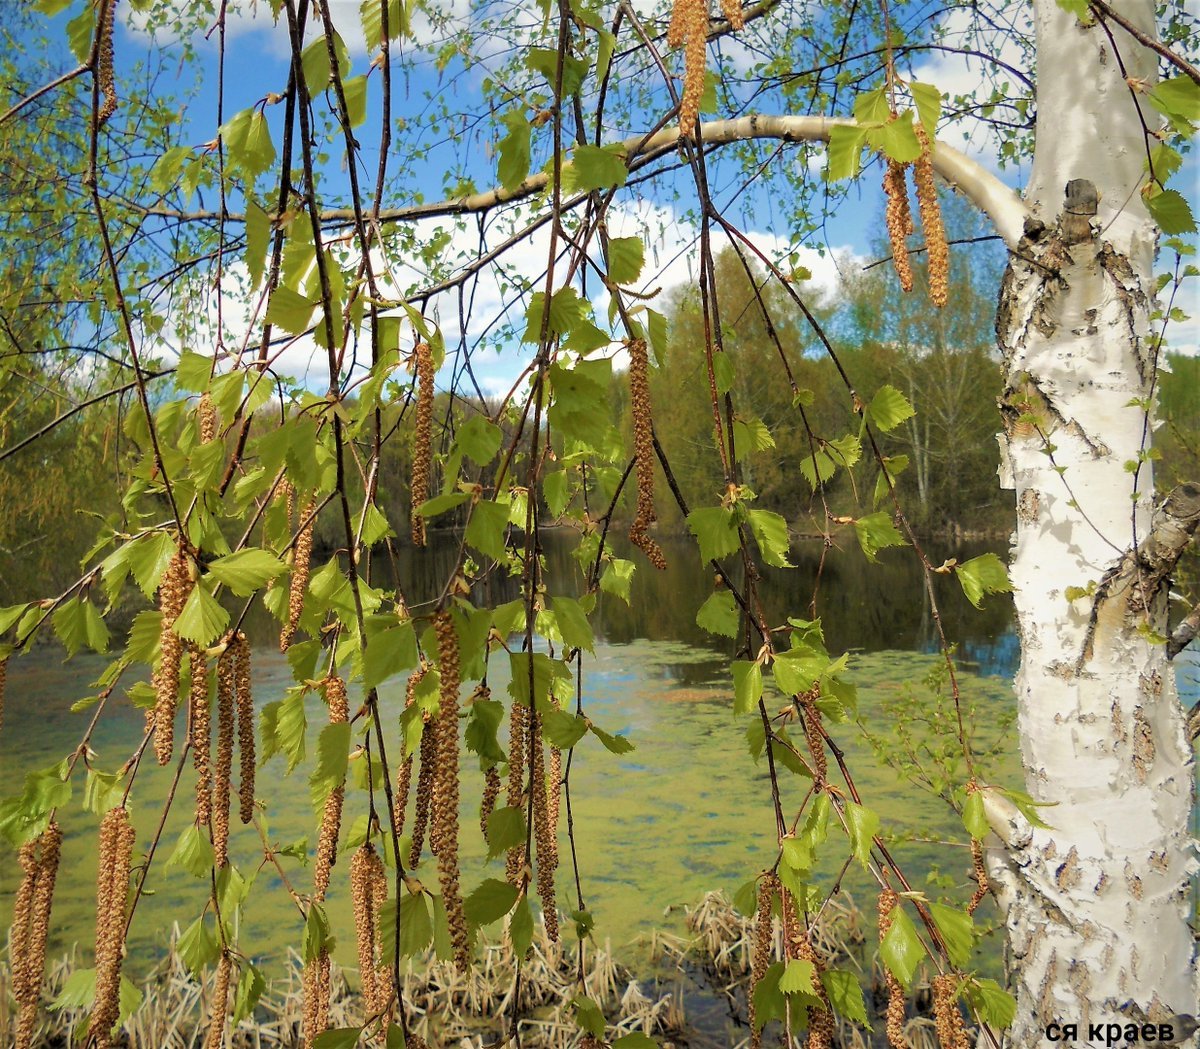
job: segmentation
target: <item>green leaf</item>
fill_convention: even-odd
[[[319,957],[322,950],[328,950],[332,943],[328,920],[322,907],[315,902],[310,904],[306,918],[303,942],[302,957],[306,963],[316,961]]]
[[[986,1022],[994,1027],[1002,1029],[1012,1026],[1016,1013],[1016,1002],[1012,995],[1002,989],[993,979],[971,979],[965,984],[964,992],[974,1011]]]
[[[400,907],[400,948],[402,956],[409,957],[418,956],[428,948],[433,938],[433,923],[428,900],[424,893],[411,893],[405,892]],[[389,934],[394,940],[394,922],[387,921],[388,916],[386,910],[380,924],[385,931],[383,941],[386,950],[389,942],[388,938]]]
[[[306,87],[310,96],[316,96],[325,90],[328,85],[332,71],[326,42],[323,34],[318,34],[303,50],[301,54],[302,71]]]
[[[351,738],[351,725],[345,722],[326,725],[319,735],[317,747],[317,764],[310,777],[310,795],[314,807],[321,807],[332,791],[344,783],[348,764],[348,754]]]
[[[837,1014],[854,1023],[862,1025],[871,1030],[861,986],[855,974],[844,970],[827,970],[821,974],[821,981],[828,995],[830,1003]]]
[[[892,516],[884,512],[877,512],[855,520],[854,526],[860,546],[868,560],[873,563],[877,563],[877,552],[884,548],[907,545],[906,541],[896,528]]]
[[[588,63],[568,53],[563,56],[561,78],[561,94],[559,90],[559,54],[557,49],[545,48],[532,48],[525,58],[526,67],[543,75],[557,99],[572,95],[578,92],[588,72]]]
[[[743,461],[755,453],[776,447],[774,439],[760,418],[752,417],[735,417],[733,424],[735,450],[739,461]],[[729,360],[726,354],[715,354],[714,359],[714,374],[716,370],[716,362],[719,357],[724,364]],[[718,389],[721,393],[721,382],[718,381]]]
[[[494,879],[487,879],[463,901],[467,920],[477,926],[487,925],[499,919],[511,911],[518,898],[518,890],[507,882]]]
[[[285,285],[280,284],[271,293],[265,318],[266,322],[291,334],[301,334],[309,328],[316,304]]]
[[[631,599],[631,582],[637,565],[632,561],[614,558],[606,567],[601,577],[600,586],[602,591],[613,594],[629,604]]]
[[[89,600],[73,598],[66,602],[55,612],[52,620],[55,632],[66,649],[69,656],[73,656],[85,645],[95,651],[102,652],[107,650],[110,634],[98,609]]]
[[[901,113],[896,119],[887,120],[883,126],[868,133],[868,142],[889,158],[906,164],[917,159],[922,151],[912,123],[911,112]]]
[[[541,713],[543,734],[550,744],[560,750],[567,750],[574,746],[588,731],[587,720],[581,717],[553,707]]]
[[[901,392],[891,385],[884,385],[876,393],[867,409],[869,416],[879,429],[888,432],[915,414],[914,410],[908,400]]]
[[[756,662],[736,659],[732,664],[735,697],[734,710],[735,716],[748,713],[755,709],[763,693],[762,667]]]
[[[488,860],[492,859],[504,853],[507,849],[522,845],[526,839],[527,830],[524,812],[519,807],[505,806],[494,809],[487,821]]]
[[[368,82],[365,74],[346,80],[343,85],[343,90],[350,127],[357,127],[364,123],[366,118],[367,86]]]
[[[847,800],[844,808],[853,853],[866,870],[868,865],[873,841],[880,828],[880,818],[874,811]]]
[[[622,156],[612,147],[604,147],[582,144],[574,147],[570,163],[563,168],[563,188],[569,192],[588,192],[623,186],[628,176],[628,170]]]
[[[641,1032],[632,1032],[615,1039],[612,1043],[612,1049],[660,1049],[660,1043]]]
[[[406,620],[396,627],[384,630],[370,636],[362,654],[363,678],[363,688],[369,690],[374,688],[389,678],[417,666],[418,657],[416,635],[411,622]]]
[[[605,749],[614,754],[622,754],[631,752],[636,749],[634,744],[622,734],[611,734],[604,731],[594,724],[588,724],[588,730],[598,738]]]
[[[250,291],[257,289],[261,283],[265,270],[266,254],[268,247],[271,224],[269,214],[251,198],[246,200],[246,244],[244,258],[250,277]]]
[[[915,102],[919,118],[931,140],[935,136],[939,119],[941,115],[941,103],[942,93],[933,85],[910,80],[909,89]]]
[[[177,953],[194,976],[199,976],[207,966],[214,964],[219,960],[221,951],[220,944],[213,932],[209,930],[205,917],[201,915],[180,935],[176,945]]]
[[[358,1027],[327,1030],[316,1037],[313,1043],[314,1049],[353,1049],[357,1046],[363,1029]]]
[[[168,867],[178,866],[186,870],[196,877],[201,878],[208,877],[214,860],[213,847],[208,839],[207,833],[203,833],[197,825],[188,826],[181,834],[174,850],[167,863]]]
[[[641,274],[644,262],[644,245],[641,237],[612,238],[609,242],[608,249],[609,280],[616,284],[623,285],[633,284]]]
[[[907,989],[918,966],[925,956],[926,952],[920,941],[915,928],[901,905],[897,904],[891,912],[892,923],[880,946],[880,957],[886,967]]]
[[[810,961],[802,959],[793,959],[788,962],[784,971],[780,978],[778,986],[780,991],[788,995],[798,994],[804,999],[808,999],[819,1005],[820,999],[815,993],[814,980],[816,973],[814,964]]]
[[[696,538],[700,548],[700,557],[705,561],[718,560],[739,550],[740,542],[736,525],[736,519],[732,510],[717,506],[693,510],[687,517],[688,528]]]
[[[570,497],[568,472],[564,469],[551,471],[542,477],[542,492],[552,516],[556,518],[561,517],[569,504]]]
[[[210,562],[207,566],[208,573],[238,596],[249,596],[286,571],[286,565],[265,550],[257,548],[247,548]]]
[[[75,969],[67,977],[60,991],[48,1006],[51,1011],[57,1011],[90,1008],[94,1002],[96,987],[96,969]]]
[[[260,969],[252,963],[247,961],[241,973],[235,993],[232,1023],[235,1028],[243,1020],[252,1015],[266,987],[265,977]]]
[[[551,296],[546,336],[552,338],[569,333],[585,316],[586,305],[575,288],[570,286],[560,289]],[[530,304],[526,311],[527,326],[521,341],[537,345],[541,340],[544,317],[545,292],[538,291],[530,297]],[[558,366],[550,373],[557,400],[560,396],[558,388],[563,376],[583,376],[587,370]]]
[[[595,1001],[587,997],[578,996],[572,1000],[571,1004],[575,1011],[576,1020],[580,1028],[588,1032],[598,1039],[603,1039],[606,1025],[603,1013]]]
[[[714,382],[719,393],[724,394],[729,392],[733,387],[736,376],[736,371],[731,354],[722,352],[713,354],[712,362]],[[738,421],[735,419],[735,441],[740,449],[743,442],[743,436],[738,429]]]
[[[509,921],[508,930],[515,956],[519,959],[524,958],[532,943],[534,926],[532,910],[527,895],[522,895]]]
[[[507,134],[500,140],[499,147],[498,175],[501,185],[508,191],[514,191],[529,174],[531,154],[530,147],[531,127],[523,106],[516,106],[503,115],[501,122],[507,130]]]
[[[747,512],[749,527],[758,545],[761,556],[768,565],[779,567],[793,567],[788,558],[790,539],[786,521],[780,514],[765,510],[752,509]]]
[[[867,129],[861,127],[848,125],[835,125],[831,129],[827,153],[826,175],[831,182],[855,177],[859,174],[861,151],[866,139]]]
[[[304,690],[293,691],[286,699],[267,704],[260,714],[260,734],[263,744],[263,753],[260,763],[264,765],[276,753],[283,753],[288,759],[287,771],[289,775],[305,756],[305,739],[307,720],[304,708]]]
[[[1154,106],[1166,115],[1187,122],[1200,121],[1200,87],[1187,74],[1180,74],[1159,82],[1150,93],[1150,100]]]
[[[958,968],[963,969],[969,964],[976,939],[974,924],[971,915],[960,909],[933,902],[928,904],[931,916],[945,944],[952,962]]]
[[[977,791],[968,794],[964,806],[962,819],[965,827],[971,837],[977,840],[981,840],[986,837],[989,827],[986,817],[982,794]]]
[[[1177,190],[1166,190],[1147,199],[1146,203],[1151,216],[1162,231],[1167,234],[1176,234],[1195,233],[1197,227],[1188,202]]]
[[[483,415],[474,415],[460,426],[455,435],[455,447],[479,465],[485,465],[493,459],[502,443],[502,434],[500,428]]]
[[[696,617],[696,624],[710,633],[733,638],[737,636],[740,619],[740,613],[731,591],[723,588],[715,591],[708,597],[699,610]]]
[[[177,636],[203,647],[208,647],[227,629],[230,619],[229,614],[209,592],[202,579],[193,587],[188,599],[172,627]]]
[[[775,961],[767,970],[752,993],[755,1007],[754,1020],[756,1028],[760,1029],[772,1019],[785,1020],[787,1015],[786,998],[779,988],[779,982],[785,968],[784,963]]]
[[[956,575],[968,600],[978,609],[982,607],[981,602],[984,594],[1010,592],[1012,588],[1005,566],[996,554],[989,552],[956,566]]]
[[[505,536],[508,525],[509,505],[488,500],[480,500],[472,506],[471,515],[465,533],[466,542],[485,555],[497,561],[504,562],[507,557],[505,542]]]
[[[231,167],[244,171],[251,179],[272,167],[275,163],[276,155],[266,118],[259,109],[253,107],[237,114],[219,129],[228,154],[228,161]],[[324,49],[323,39],[320,44]]]
[[[853,105],[853,111],[855,119],[859,124],[882,124],[890,118],[890,107],[887,92],[883,86],[859,94],[855,99]]]
[[[594,654],[594,634],[582,605],[578,600],[564,596],[550,597],[550,605],[556,617],[558,630],[564,643],[571,648],[581,649]]]

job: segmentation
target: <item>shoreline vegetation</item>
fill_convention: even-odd
[[[747,998],[757,929],[754,918],[744,916],[723,894],[713,892],[685,911],[686,937],[657,933],[651,936],[644,974],[638,975],[614,956],[609,945],[567,948],[549,941],[539,920],[517,982],[514,952],[507,939],[478,944],[479,963],[465,976],[432,954],[412,960],[405,971],[403,992],[414,1033],[441,1049],[482,1049],[503,1032],[518,993],[521,1043],[527,1049],[569,1049],[583,1040],[574,1002],[584,992],[600,1005],[608,1022],[605,1042],[636,1032],[660,1039],[665,1049],[735,1049],[748,1043]],[[178,949],[178,929],[169,952],[128,999],[114,1046],[132,1049],[199,1049],[208,1039],[213,972],[192,973]],[[870,1018],[873,1034],[839,1017],[832,1044],[845,1049],[873,1049],[886,1044],[883,1030],[889,995],[876,952],[875,921],[844,894],[825,909],[810,935],[826,969],[849,969],[864,975],[863,1019]],[[33,1044],[38,1049],[73,1049],[84,1044],[92,975],[76,949],[49,966]],[[269,982],[253,1012],[232,1026],[226,1044],[233,1049],[291,1049],[302,1045],[301,957],[290,951],[285,974]],[[904,1033],[912,1049],[933,1049],[937,1046],[929,981],[918,976],[906,995]],[[356,971],[331,967],[330,1033],[355,1029],[363,1019]],[[10,1008],[12,981],[7,962],[0,963],[0,1044],[10,1044],[15,1015]],[[777,1020],[764,1027],[763,1045],[782,1044],[782,1030]],[[783,935],[778,916],[772,921],[772,937]],[[365,1036],[355,1042],[348,1033],[344,1045],[369,1044]]]

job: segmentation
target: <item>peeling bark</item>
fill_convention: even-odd
[[[1050,0],[1037,0],[1039,64],[1037,153],[1027,199],[1034,211],[1003,283],[997,325],[1006,372],[1001,482],[1016,491],[1018,510],[1011,565],[1023,657],[1015,683],[1026,790],[1041,803],[1049,829],[1034,827],[1005,799],[989,793],[984,809],[1004,848],[989,853],[1010,937],[1019,1014],[1009,1036],[1014,1046],[1044,1045],[1049,1023],[1127,1023],[1132,1008],[1153,1021],[1192,1011],[1200,993],[1189,915],[1189,877],[1198,869],[1188,825],[1194,794],[1192,755],[1164,641],[1169,573],[1200,522],[1200,487],[1183,485],[1154,510],[1148,448],[1153,366],[1148,335],[1154,231],[1138,194],[1145,147],[1140,117],[1101,28],[1082,25]],[[1130,75],[1154,79],[1154,55],[1132,44],[1122,58]],[[1120,5],[1123,15],[1151,30],[1154,5],[1139,0]]]

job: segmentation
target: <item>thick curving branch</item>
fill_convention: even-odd
[[[932,158],[936,172],[987,215],[1007,246],[1014,248],[1023,234],[1025,218],[1031,213],[1018,194],[989,171],[953,147],[937,141]],[[834,127],[855,125],[851,119],[793,115],[750,115],[733,119],[708,121],[701,124],[700,141],[707,147],[759,139],[772,139],[787,142],[827,142]],[[544,171],[532,174],[513,189],[497,187],[475,194],[400,208],[378,210],[380,222],[412,221],[433,217],[481,213],[537,195],[550,185],[550,175]],[[628,137],[619,144],[631,173],[678,148],[681,139],[678,127],[668,127],[649,137],[643,134]],[[186,212],[170,209],[148,208],[140,209],[145,215],[194,221],[219,219],[216,212]],[[355,211],[345,208],[325,209],[318,213],[321,223],[353,223]],[[244,215],[230,213],[227,221],[244,221]]]

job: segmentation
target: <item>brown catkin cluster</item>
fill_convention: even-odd
[[[831,1004],[820,976],[825,970],[824,962],[810,940],[809,931],[801,923],[794,899],[785,889],[782,893],[782,906],[786,953],[789,959],[799,959],[807,961],[813,965],[812,990],[822,1003],[820,1007],[810,1007],[808,1014],[808,1049],[830,1049],[834,1031],[834,1022]]]
[[[739,31],[744,28],[745,22],[745,18],[744,11],[739,0],[721,0],[722,13],[734,31]]]
[[[673,48],[683,46],[685,50],[685,71],[680,107],[680,130],[683,137],[691,137],[699,112],[699,105],[703,94],[706,69],[706,40],[709,27],[708,0],[674,0],[667,38],[669,46]]]
[[[352,858],[350,872],[351,893],[356,934],[360,977],[366,1021],[380,1017],[388,1008],[392,997],[388,968],[381,955],[377,932],[377,923],[388,894],[387,877],[382,860],[370,842],[364,842]]]
[[[437,766],[437,747],[436,724],[427,714],[423,714],[423,724],[419,750],[419,767],[412,839],[409,861],[409,866],[415,868],[419,864],[431,810],[434,790],[435,771]]]
[[[413,754],[409,754],[402,762],[397,773],[396,793],[393,814],[394,828],[397,838],[403,834],[406,818],[406,810],[411,787],[412,771],[414,760]],[[427,668],[423,663],[407,680],[405,710],[409,709],[414,705],[416,689],[427,672]],[[424,731],[422,731],[422,743],[424,736]],[[428,812],[428,801],[425,810]]]
[[[194,767],[197,774],[196,797],[196,822],[203,827],[208,824],[212,813],[213,789],[211,763],[211,709],[209,700],[207,668],[204,651],[195,645],[188,645],[188,651],[191,681],[189,698],[190,708],[190,737]]]
[[[556,867],[558,862],[557,835],[559,823],[563,777],[562,754],[559,749],[551,747],[549,751],[549,763],[546,786],[547,798],[547,815],[550,837],[550,844]]]
[[[414,352],[416,376],[418,386],[411,491],[411,535],[414,546],[424,546],[426,538],[425,519],[417,513],[417,509],[427,500],[431,464],[432,442],[432,426],[434,391],[434,374],[432,354],[429,344],[422,342],[416,346]]]
[[[306,963],[302,973],[303,1011],[303,1049],[312,1049],[316,1038],[329,1027],[330,981],[330,958],[326,949],[322,948],[316,958]]]
[[[630,357],[629,375],[634,435],[634,444],[638,491],[636,515],[629,534],[630,540],[643,551],[653,565],[661,570],[666,568],[665,558],[660,548],[648,534],[649,527],[656,519],[654,500],[654,460],[651,410],[648,379],[648,355],[645,339],[632,339],[628,345]]]
[[[197,408],[200,439],[202,443],[208,443],[216,438],[218,429],[218,417],[216,408],[208,391],[201,393]]]
[[[982,843],[975,839],[971,840],[971,849],[973,864],[973,875],[976,882],[976,888],[967,907],[967,914],[973,914],[989,891],[989,883],[986,868],[984,863]]]
[[[827,775],[827,759],[823,734],[821,730],[821,715],[816,703],[819,688],[815,687],[799,697],[804,714],[804,725],[807,744],[814,763],[813,768],[817,783],[823,783]]]
[[[914,177],[928,259],[929,287],[930,300],[937,307],[943,307],[947,303],[949,279],[949,250],[936,189],[932,155],[932,144],[922,123],[916,120],[914,127],[922,152],[914,164]]]
[[[313,527],[317,502],[314,497],[301,513],[301,526],[293,546],[292,569],[289,586],[288,619],[281,630],[279,642],[281,652],[286,652],[292,643],[299,623],[308,586],[313,540]]]
[[[764,876],[758,883],[754,946],[751,961],[751,980],[749,1000],[749,1018],[751,1031],[750,1044],[751,1049],[758,1049],[761,1045],[761,1026],[757,1024],[754,1003],[754,992],[770,965],[772,937],[772,902],[779,886],[777,875],[771,873]]]
[[[540,720],[535,713],[531,718],[529,747],[530,783],[533,805],[534,840],[536,847],[536,882],[538,895],[541,902],[547,936],[551,942],[558,942],[558,921],[555,888],[555,874],[558,862],[556,836],[549,817],[549,803]]]
[[[491,765],[484,772],[484,790],[481,801],[480,814],[480,828],[485,840],[488,841],[488,821],[493,812],[501,790],[501,779],[497,766]]]
[[[173,752],[174,726],[184,643],[173,630],[173,624],[182,610],[193,585],[189,561],[182,549],[178,549],[165,570],[159,588],[159,606],[161,614],[159,664],[153,678],[156,700],[153,714],[156,756],[160,765],[168,764]]]
[[[969,1049],[970,1041],[962,1014],[957,1004],[957,980],[954,975],[948,973],[935,976],[932,981],[933,1001],[935,1028],[943,1049]]]
[[[212,841],[214,849],[214,864],[219,870],[228,860],[229,819],[232,760],[234,740],[234,710],[236,687],[236,665],[235,642],[231,640],[217,660],[217,751],[213,774],[212,809]]]
[[[335,864],[345,790],[343,782],[334,787],[325,801],[314,869],[314,895],[317,900],[324,900],[329,884],[331,868]],[[330,724],[341,724],[349,721],[349,711],[348,696],[345,683],[340,677],[330,676],[325,682]]]
[[[434,615],[434,627],[437,639],[440,679],[440,697],[436,723],[437,755],[432,804],[431,848],[437,857],[442,899],[446,910],[457,970],[465,973],[469,967],[469,946],[466,921],[459,885],[458,809],[459,805],[459,753],[458,720],[460,678],[458,637],[450,612],[443,610]]]
[[[97,126],[103,126],[117,109],[117,96],[115,86],[114,67],[113,26],[116,0],[100,0],[96,30],[98,38],[97,42],[95,74],[99,90],[104,99],[97,116]]]
[[[890,242],[893,264],[903,291],[910,292],[913,286],[913,275],[906,237],[913,232],[913,227],[906,178],[907,164],[889,158],[884,172],[883,185],[887,199],[885,214],[886,226]]]
[[[14,1044],[17,1049],[28,1049],[32,1046],[34,1029],[44,972],[46,949],[54,887],[60,858],[62,835],[57,823],[52,820],[42,834],[21,846],[18,857],[23,877],[14,901],[10,941],[12,988],[18,1011]]]
[[[509,771],[506,801],[509,807],[524,809],[524,787],[525,751],[527,740],[529,707],[514,701],[510,714],[510,736],[508,760]],[[517,845],[509,849],[506,858],[506,880],[520,890],[525,856],[523,846]]]
[[[885,978],[889,997],[886,1015],[886,1033],[889,1044],[895,1049],[909,1049],[909,1044],[903,1033],[905,1018],[905,994],[899,979],[885,967]],[[897,894],[889,887],[885,887],[881,892],[878,899],[878,927],[879,939],[881,944],[892,924],[892,912],[899,902]]]
[[[2,726],[7,672],[8,660],[8,656],[0,658],[0,726]]]
[[[233,642],[235,653],[235,702],[237,717],[237,732],[240,761],[240,781],[239,785],[240,817],[242,824],[248,824],[254,815],[255,781],[255,758],[254,707],[251,683],[251,649],[246,635],[239,631]]]
[[[119,1015],[120,974],[124,951],[125,927],[125,909],[135,833],[124,806],[110,809],[103,817],[100,828],[97,885],[97,909],[95,955],[95,1000],[87,1037],[99,1049],[107,1049],[111,1044],[111,1033]]]
[[[205,1049],[220,1049],[223,1044],[227,1015],[228,997],[231,979],[232,963],[231,957],[227,951],[222,951],[217,969],[210,1012],[208,1032],[205,1043]]]

